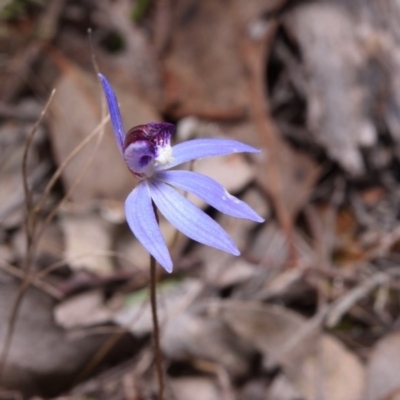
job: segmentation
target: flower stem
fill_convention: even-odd
[[[157,280],[156,277],[156,262],[154,257],[150,256],[150,297],[152,314],[153,326],[153,342],[155,357],[155,361],[158,379],[158,384],[159,388],[158,395],[158,400],[163,400],[164,386],[164,380],[162,364],[162,360],[160,346],[160,339],[158,319],[157,310],[156,287]]]

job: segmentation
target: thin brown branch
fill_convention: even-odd
[[[355,304],[374,290],[378,287],[385,284],[389,282],[393,278],[387,273],[379,272],[366,280],[335,301],[330,308],[325,323],[328,328],[332,328],[336,326],[340,321],[344,314],[350,310]]]
[[[93,370],[105,357],[116,345],[128,331],[126,328],[121,328],[114,332],[114,334],[110,336],[100,349],[95,353],[94,357],[92,357],[84,368],[75,380],[74,385],[84,380]]]
[[[26,219],[26,230],[28,242],[31,242],[33,233],[32,228],[32,224],[34,223],[31,219],[31,212],[33,205],[31,192],[29,188],[28,179],[27,163],[28,157],[28,153],[32,143],[34,136],[46,113],[47,112],[56,91],[54,88],[39,118],[34,125],[33,128],[27,138],[25,144],[22,161],[22,173],[23,185],[26,207],[27,218]]]
[[[63,298],[64,296],[62,292],[52,285],[45,282],[37,277],[33,277],[31,283],[31,284],[49,295],[55,299],[59,300]],[[4,270],[7,273],[15,277],[24,280],[25,275],[24,271],[8,263],[3,261],[4,262],[0,262],[0,268]]]
[[[38,203],[35,207],[35,212],[39,212],[48,198],[51,190],[61,175],[64,170],[78,153],[96,136],[101,133],[105,125],[109,121],[109,116],[106,116],[94,130],[78,145],[71,152],[68,156],[61,164],[57,169],[50,180],[46,186]]]
[[[23,156],[22,169],[23,182],[25,194],[26,208],[29,213],[26,217],[26,222],[25,226],[26,230],[26,238],[27,248],[26,255],[23,267],[24,272],[24,276],[18,291],[16,300],[13,305],[8,323],[7,329],[0,355],[0,383],[1,383],[9,352],[12,342],[13,335],[20,307],[25,294],[30,285],[31,281],[30,273],[34,257],[33,235],[35,220],[35,215],[31,216],[32,206],[32,202],[27,177],[27,167],[26,167],[29,148],[35,133],[39,125],[42,121],[54,95],[55,90],[53,90],[37,122],[35,123],[30,135],[28,136]]]

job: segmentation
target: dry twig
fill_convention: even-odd
[[[377,273],[357,286],[351,290],[346,294],[335,301],[330,308],[326,319],[325,324],[328,328],[332,328],[337,325],[345,313],[352,307],[360,300],[366,296],[371,292],[377,287],[385,284],[390,281],[391,277],[388,273]]]
[[[34,125],[30,134],[27,139],[25,146],[23,155],[22,170],[23,185],[25,194],[26,208],[28,213],[26,217],[26,255],[24,263],[24,277],[19,289],[17,296],[12,308],[6,333],[0,355],[0,382],[1,382],[9,351],[17,319],[19,309],[23,299],[24,295],[29,287],[31,282],[31,277],[30,273],[35,252],[34,239],[33,233],[34,233],[35,216],[31,213],[33,204],[31,194],[28,183],[27,164],[27,155],[34,136],[48,109],[55,93],[55,90],[53,90],[38,120]]]
[[[49,295],[55,299],[59,300],[63,298],[63,293],[54,286],[44,281],[37,277],[33,277],[31,284]],[[20,269],[4,261],[0,264],[0,268],[9,274],[13,276],[22,280],[25,278],[25,272]]]

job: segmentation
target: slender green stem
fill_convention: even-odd
[[[155,357],[155,361],[158,379],[159,388],[158,395],[158,400],[163,400],[164,386],[164,379],[163,372],[161,351],[160,346],[160,337],[158,319],[157,310],[156,287],[157,282],[156,273],[156,262],[154,257],[150,256],[150,297],[152,314],[153,326],[153,341]]]

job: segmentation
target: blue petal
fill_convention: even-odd
[[[174,146],[172,149],[172,155],[174,159],[171,163],[157,169],[162,170],[168,169],[188,161],[211,156],[220,156],[235,153],[240,153],[244,152],[257,153],[261,151],[259,150],[235,140],[223,139],[196,139],[194,140],[186,141]]]
[[[188,171],[167,171],[157,173],[157,178],[163,181],[179,188],[185,191],[192,193],[219,211],[231,216],[239,218],[243,218],[258,222],[264,222],[264,220],[244,202],[229,194],[224,187],[214,180],[202,174]]]
[[[159,227],[155,216],[155,212],[150,195],[150,190],[146,182],[147,181],[143,181],[130,193],[125,202],[125,213],[128,224],[133,233],[139,241],[145,248],[158,262],[167,272],[172,272],[173,264],[167,247]]]
[[[168,185],[161,181],[153,180],[150,183],[151,197],[160,211],[171,224],[177,229],[190,238],[203,244],[208,245],[235,255],[241,254],[230,237],[222,228],[222,227],[206,214]]]
[[[116,96],[110,84],[106,78],[102,74],[98,74],[99,77],[102,84],[103,88],[107,101],[111,119],[114,133],[117,143],[119,149],[122,155],[123,154],[125,134],[122,121]]]

